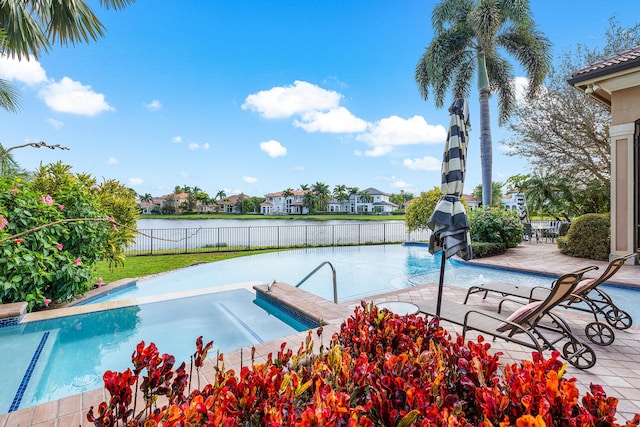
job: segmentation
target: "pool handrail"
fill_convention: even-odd
[[[336,275],[336,271],[333,265],[329,261],[325,261],[319,265],[299,282],[295,287],[298,288],[309,278],[325,265],[329,265],[332,271],[333,288],[334,304],[338,304],[337,284]]]

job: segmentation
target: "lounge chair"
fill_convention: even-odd
[[[580,276],[576,274],[570,273],[558,278],[556,283],[545,299],[528,303],[517,310],[509,316],[491,311],[478,309],[465,304],[448,301],[442,301],[440,318],[447,321],[463,326],[463,339],[468,330],[473,330],[535,349],[539,352],[556,348],[557,343],[567,340],[561,349],[563,357],[571,364],[581,369],[587,369],[595,365],[596,355],[592,349],[575,337],[566,321],[551,311],[558,304],[568,298],[573,290],[577,286]],[[416,303],[420,312],[430,315],[434,315],[436,311],[436,300],[427,300]]]
[[[637,256],[633,252],[611,261],[599,277],[582,279],[582,275],[588,271],[598,269],[598,267],[591,266],[574,272],[581,279],[573,293],[558,306],[568,309],[572,309],[593,314],[595,321],[586,325],[585,332],[587,337],[596,344],[605,346],[611,344],[615,338],[614,330],[608,325],[620,330],[629,328],[632,324],[632,319],[630,315],[615,305],[611,298],[598,286],[612,277],[628,259]],[[503,297],[517,297],[532,301],[540,300],[546,297],[552,288],[542,286],[532,287],[522,286],[500,282],[491,282],[484,284],[470,287],[463,303],[467,304],[470,294],[483,293],[485,298],[489,293],[498,294]],[[598,315],[602,315],[610,325],[599,321]]]

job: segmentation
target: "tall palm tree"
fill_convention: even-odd
[[[316,182],[313,186],[313,192],[317,198],[318,206],[318,210],[326,210],[326,203],[330,196],[330,192],[329,187],[327,184],[320,182]]]
[[[286,201],[294,196],[294,192],[292,188],[289,187],[282,192],[282,196],[283,196],[285,200],[286,210],[287,208],[287,213],[291,213],[290,210],[290,202],[288,203]]]
[[[356,215],[358,212],[358,196],[360,191],[359,188],[354,186],[355,187],[350,187],[348,190],[350,198],[352,196],[354,196],[354,208]]]
[[[306,191],[303,196],[303,206],[307,207],[309,213],[311,213],[314,211],[314,207],[316,198],[315,194],[311,191]]]
[[[150,193],[146,193],[139,199],[144,202],[149,203],[153,201],[153,197]]]
[[[302,184],[301,183],[300,188],[302,191],[306,191],[309,190],[309,185],[307,184]]]
[[[342,184],[337,184],[339,185],[335,185],[332,194],[335,199],[342,204],[342,202],[348,200],[349,196],[347,192],[347,186]]]
[[[492,147],[489,102],[490,94],[498,94],[499,124],[505,124],[515,108],[514,73],[511,64],[498,52],[498,48],[515,58],[522,67],[528,79],[527,98],[533,98],[544,80],[551,61],[549,40],[537,30],[532,19],[528,0],[443,0],[432,9],[432,25],[435,35],[417,65],[415,76],[422,97],[427,101],[430,87],[434,93],[436,107],[442,107],[446,93],[451,87],[454,98],[469,96],[472,76],[476,73],[480,105],[480,145],[483,189],[482,200],[484,206],[491,206],[492,158]]]
[[[96,40],[105,34],[105,27],[89,6],[88,1],[82,0],[2,0],[0,4],[0,54],[19,58],[32,56],[37,58],[41,52],[47,53],[56,41],[65,46]],[[16,111],[19,106],[19,97],[15,88],[8,81],[0,80],[0,108],[10,111]],[[100,0],[100,7],[119,10],[131,4],[136,0]]]
[[[369,203],[373,201],[373,197],[369,192],[368,190],[362,190],[358,195],[359,198],[366,203]]]
[[[227,195],[225,191],[224,190],[220,190],[216,193],[215,197],[217,200],[221,200],[227,197]]]

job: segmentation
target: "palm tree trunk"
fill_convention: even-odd
[[[485,206],[492,206],[492,143],[490,117],[488,88],[480,91],[480,149],[482,176],[482,204]]]
[[[480,110],[480,146],[482,185],[482,204],[487,207],[492,205],[492,146],[490,116],[489,101],[490,90],[489,85],[485,59],[485,52],[480,48],[477,53],[478,67],[478,83]]]

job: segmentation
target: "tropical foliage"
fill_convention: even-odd
[[[521,66],[529,81],[525,96],[529,99],[534,98],[544,79],[550,63],[550,42],[536,28],[532,19],[528,1],[500,0],[443,0],[434,7],[432,14],[432,26],[435,34],[416,67],[415,77],[422,97],[427,100],[432,89],[437,108],[443,106],[447,92],[451,89],[453,98],[469,98],[472,77],[476,73],[480,102],[480,134],[483,193],[482,202],[486,207],[492,204],[491,186],[492,178],[492,147],[489,102],[490,94],[498,94],[499,124],[506,123],[515,107],[514,71],[512,66],[499,52],[510,54]]]
[[[523,227],[519,219],[513,211],[502,210],[497,208],[482,208],[470,212],[468,217],[470,228],[470,234],[472,241],[484,243],[498,243],[503,244],[508,248],[514,248],[521,242]]]
[[[530,213],[541,216],[549,216],[559,219],[570,221],[573,217],[589,213],[604,213],[610,210],[610,189],[608,180],[602,181],[595,179],[585,183],[553,175],[544,175],[539,172],[531,175],[515,175],[509,178],[506,184],[512,189],[516,189],[525,194],[527,205]]]
[[[116,266],[124,260],[124,247],[132,242],[137,218],[136,203],[130,190],[113,180],[106,180],[100,185],[89,175],[72,173],[69,166],[57,163],[40,167],[30,181],[17,177],[0,177],[0,299],[2,303],[25,301],[29,304],[29,309],[42,308],[52,302],[65,302],[93,287],[99,280],[93,274],[93,267],[96,261],[105,260]]]
[[[402,317],[363,303],[341,326],[328,345],[314,352],[311,330],[296,354],[283,343],[277,355],[269,354],[266,362],[242,367],[238,373],[225,369],[223,355],[216,357],[213,382],[194,389],[184,362],[176,368],[174,356],[160,353],[154,344],[139,343],[132,356],[133,369],[122,372],[106,371],[103,377],[110,399],[89,411],[86,419],[98,426],[112,426],[120,422],[127,426],[370,426],[602,426],[620,426],[615,421],[617,399],[607,395],[601,386],[594,384],[581,400],[575,379],[565,377],[564,365],[556,351],[547,359],[535,351],[531,359],[506,365],[500,369],[499,353],[491,354],[490,344],[481,339],[465,342],[459,335],[455,340],[433,319],[412,315]],[[205,343],[198,337],[190,371],[195,367],[197,379],[213,342]],[[640,424],[640,414],[636,416],[627,426]],[[142,402],[136,400],[139,389]]]
[[[503,183],[494,181],[492,184],[492,206],[501,206],[501,200],[503,192]],[[480,200],[482,200],[483,187],[482,184],[478,184],[472,191],[472,196]]]
[[[405,215],[405,221],[409,232],[426,229],[428,226],[428,221],[434,210],[437,203],[442,198],[442,193],[439,187],[434,186],[432,189],[426,192],[422,192],[420,196],[412,200],[412,202],[407,207]]]
[[[0,54],[20,58],[33,56],[38,57],[41,52],[48,52],[53,44],[57,42],[63,45],[82,43],[96,40],[104,35],[105,27],[92,10],[87,1],[79,0],[4,0],[0,2]],[[7,81],[0,79],[0,107],[10,111],[17,111],[19,106],[19,99],[17,90]],[[108,9],[120,9],[134,2],[136,0],[100,0],[100,5]]]

